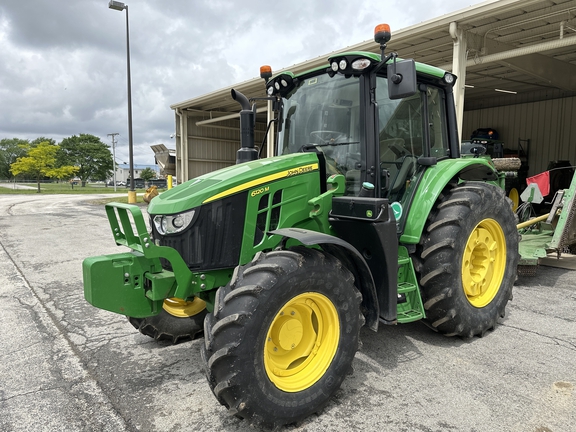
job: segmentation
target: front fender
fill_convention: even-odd
[[[363,297],[362,305],[367,311],[365,318],[367,327],[376,332],[378,328],[378,320],[380,312],[376,288],[371,272],[368,265],[360,253],[349,243],[337,237],[314,231],[296,228],[285,228],[269,232],[269,234],[281,235],[285,239],[294,239],[307,246],[319,245],[326,251],[342,261],[344,265],[353,265],[360,279],[359,288]]]
[[[413,198],[409,213],[407,215],[404,231],[400,238],[400,243],[411,244],[417,244],[420,240],[427,218],[444,187],[454,179],[461,181],[482,181],[491,183],[503,187],[499,180],[499,174],[487,158],[462,158],[460,159],[449,159],[440,161],[435,165],[428,168],[423,174]]]

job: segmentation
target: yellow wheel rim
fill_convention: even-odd
[[[206,308],[206,303],[201,299],[195,296],[194,299],[190,301],[183,300],[176,298],[169,298],[164,300],[163,305],[163,309],[171,315],[184,318],[196,315],[202,311]]]
[[[513,204],[512,208],[514,212],[516,211],[519,205],[520,201],[520,200],[517,188],[512,188],[509,193],[508,197],[509,197]]]
[[[287,392],[297,392],[307,389],[319,380],[325,373],[332,361],[337,350],[340,336],[340,325],[337,311],[332,301],[322,294],[309,292],[294,297],[281,308],[269,327],[264,347],[264,364],[267,375],[272,382],[280,389]]]
[[[468,240],[464,251],[462,265],[462,278],[463,288],[468,300],[474,307],[481,308],[489,304],[497,294],[503,279],[506,266],[506,243],[504,234],[500,225],[493,219],[484,219],[473,230]]]

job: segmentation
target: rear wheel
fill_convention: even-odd
[[[501,189],[486,183],[467,183],[448,190],[439,199],[430,215],[419,247],[421,262],[419,271],[427,322],[434,329],[449,336],[456,335],[465,337],[482,336],[486,331],[494,328],[499,317],[504,317],[506,303],[511,299],[512,288],[516,277],[518,259],[518,237],[515,218],[509,201]]]
[[[194,297],[191,301],[186,301],[175,298],[166,299],[163,304],[163,307],[159,314],[151,317],[143,318],[139,318],[127,317],[130,323],[143,334],[151,337],[157,340],[168,340],[174,344],[195,339],[201,336],[203,331],[203,322],[206,315],[206,303],[198,297]]]
[[[208,314],[205,323],[205,345],[202,351],[210,386],[217,399],[235,415],[262,426],[275,427],[296,422],[321,409],[340,386],[351,365],[359,344],[359,332],[364,320],[360,312],[361,295],[354,285],[354,277],[335,257],[318,250],[297,247],[292,249],[257,255],[251,263],[239,268],[231,283],[218,290],[213,314]]]
[[[515,213],[520,203],[520,198],[518,190],[514,187],[512,187],[509,192],[508,196],[509,198],[512,202],[512,209]]]

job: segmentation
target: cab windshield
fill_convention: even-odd
[[[331,78],[327,73],[301,80],[297,86],[284,100],[279,130],[278,153],[282,155],[305,151],[318,151],[324,154],[327,164],[327,174],[343,174],[346,178],[349,186],[347,194],[357,194],[360,188],[360,170],[363,164],[365,147],[361,143],[360,128],[360,100],[359,79],[354,77],[346,78],[340,74]]]
[[[283,155],[309,151],[314,151],[325,155],[327,175],[342,174],[346,179],[346,195],[360,195],[362,181],[379,182],[374,176],[367,177],[367,159],[377,158],[380,175],[380,190],[376,191],[376,196],[407,204],[410,194],[405,194],[425,169],[417,163],[420,156],[442,159],[449,156],[444,93],[441,89],[432,85],[421,85],[415,94],[402,99],[390,99],[388,93],[388,82],[384,75],[378,76],[376,81],[375,104],[360,110],[361,80],[357,77],[338,74],[332,77],[323,72],[318,75],[300,79],[297,85],[282,101],[283,105],[280,118],[277,154]],[[366,134],[362,131],[371,124],[370,119],[360,118],[366,112],[369,117],[371,107],[375,109],[376,143],[366,143]],[[367,151],[371,152],[368,158]]]

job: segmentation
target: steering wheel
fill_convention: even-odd
[[[339,139],[339,138],[346,137],[346,134],[338,131],[320,130],[318,131],[312,131],[310,134],[311,139],[315,140],[320,144],[328,144],[333,143]]]

